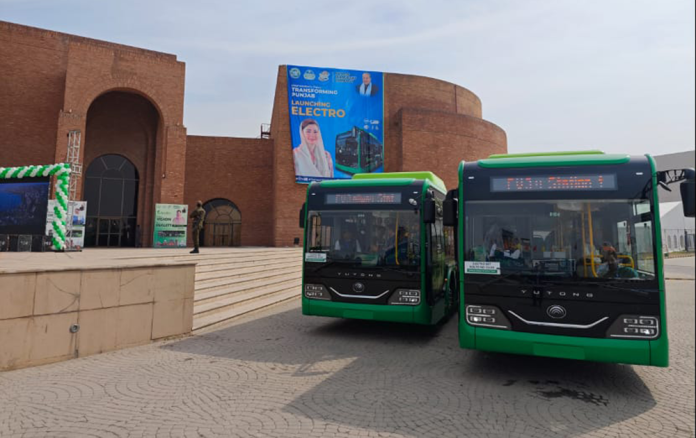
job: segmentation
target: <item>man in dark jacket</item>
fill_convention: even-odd
[[[201,230],[203,229],[206,212],[202,207],[202,201],[198,201],[196,205],[196,209],[191,212],[190,217],[192,220],[192,226],[194,249],[190,253],[199,253],[199,239]]]

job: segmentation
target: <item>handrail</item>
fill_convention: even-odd
[[[583,261],[584,277],[587,277],[587,269],[586,260],[587,256],[586,251],[585,228],[585,222],[584,213],[581,212],[582,237],[583,255]]]
[[[591,206],[589,202],[587,203],[588,215],[588,221],[589,233],[590,243],[591,249],[594,249],[593,234],[593,229],[591,211]],[[591,266],[592,272],[595,278],[598,277],[595,267],[594,254],[590,255],[591,262]]]
[[[630,260],[630,267],[633,269],[635,269],[635,263],[633,258],[629,255],[617,255],[617,259],[626,258]],[[629,264],[620,264],[620,266],[629,266]]]
[[[400,265],[398,258],[398,231],[399,217],[399,213],[397,213],[395,224],[394,244],[394,248],[395,262],[397,266]]]

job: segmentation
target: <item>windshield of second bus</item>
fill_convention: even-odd
[[[649,202],[644,200],[560,200],[556,201],[471,201],[466,203],[465,236],[465,273],[485,273],[497,275],[543,275],[591,279],[612,279],[651,280],[655,278],[655,266],[653,252],[653,236]]]
[[[419,213],[412,211],[349,211],[332,210],[328,211],[310,211],[308,217],[307,250],[313,253],[325,253],[327,262],[343,262],[361,266],[382,266],[414,268],[420,266],[420,242]]]

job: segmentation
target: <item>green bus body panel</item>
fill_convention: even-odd
[[[460,324],[466,325],[474,334],[465,338],[473,341],[473,345],[469,342],[461,342],[462,338],[460,335],[460,345],[464,348],[474,348],[478,350],[535,356],[603,362],[615,362],[640,365],[654,365],[651,360],[651,354],[650,341],[638,340],[625,340],[573,337],[556,335],[537,334],[484,328],[472,327],[460,320]]]
[[[669,345],[667,323],[660,216],[656,165],[652,156],[646,155],[651,165],[653,186],[654,242],[660,298],[661,316],[660,338],[653,341],[574,337],[510,331],[470,326],[464,319],[465,311],[465,299],[463,259],[458,261],[461,274],[459,278],[460,296],[459,315],[459,342],[461,348],[482,350],[486,351],[558,358],[667,367],[669,363]],[[576,153],[569,155],[530,154],[526,157],[514,158],[502,157],[477,161],[481,167],[490,168],[571,166],[583,166],[627,163],[631,160],[629,155],[608,155],[589,150],[588,153]],[[458,219],[458,228],[464,230],[463,201],[465,197],[462,189],[463,185],[465,161],[459,164],[458,177],[459,188]],[[464,238],[459,238],[457,243],[459,254],[463,254]]]
[[[446,193],[446,186],[442,179],[433,173],[428,171],[419,171],[417,172],[401,172],[379,173],[363,173],[354,175],[352,180],[369,180],[373,181],[377,180],[392,179],[408,178],[416,180],[425,180],[430,182],[435,187],[444,193]]]
[[[503,158],[483,159],[478,161],[479,166],[485,168],[496,168],[545,167],[568,166],[587,166],[624,164],[630,162],[630,156],[621,154],[576,154],[572,155],[523,156],[511,158]]]
[[[514,154],[493,154],[488,157],[488,159],[500,159],[509,158],[530,157],[553,156],[580,155],[602,155],[606,154],[602,151],[596,150],[589,150],[587,151],[577,151],[555,152],[524,153]]]
[[[665,367],[669,366],[669,348],[667,324],[664,272],[662,237],[659,206],[659,198],[658,193],[659,187],[657,179],[657,166],[652,156],[646,154],[651,167],[653,188],[653,211],[655,223],[654,236],[654,243],[655,255],[657,259],[656,273],[660,292],[661,332],[660,338],[651,342],[651,361],[652,365]]]
[[[319,300],[311,300],[302,296],[302,311],[304,315],[332,317],[404,323],[412,323],[426,325],[437,324],[444,314],[444,309],[438,309],[444,306],[444,299],[431,308],[423,302],[417,306],[408,306],[347,303]]]
[[[426,325],[435,325],[457,309],[453,308],[448,309],[446,297],[430,306],[423,299],[418,306],[350,303],[309,299],[304,296],[304,269],[302,269],[302,314],[307,315],[406,323],[410,323]],[[424,197],[431,185],[446,194],[446,188],[442,180],[431,172],[400,172],[396,173],[370,174],[359,174],[348,180],[339,180],[321,181],[320,187],[327,188],[407,186],[419,180],[423,181],[422,193]],[[426,245],[422,244],[420,273],[421,279],[421,291],[426,291]],[[421,242],[425,242],[426,236],[426,226],[421,226]],[[384,175],[381,177],[367,177],[358,175]],[[303,239],[304,252],[307,252],[306,239]],[[307,223],[308,209],[305,209],[305,223]],[[308,185],[307,195],[310,189]]]

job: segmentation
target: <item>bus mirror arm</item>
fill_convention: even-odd
[[[304,202],[303,204],[299,214],[299,227],[303,229],[305,228],[305,213],[306,205]]]
[[[674,183],[681,182],[680,187],[680,191],[682,202],[684,216],[692,218],[696,216],[696,193],[695,189],[696,181],[696,171],[692,168],[686,168],[684,169],[677,169],[661,171],[657,173],[658,184],[667,190],[671,191],[667,186]]]

